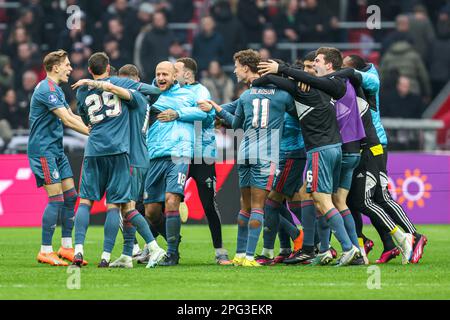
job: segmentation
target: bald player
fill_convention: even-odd
[[[158,264],[164,266],[173,266],[179,263],[179,253],[178,249],[180,238],[181,221],[179,210],[180,203],[184,197],[184,189],[190,161],[193,157],[194,137],[194,122],[204,120],[208,115],[196,107],[196,95],[191,91],[181,87],[176,81],[176,70],[172,62],[164,61],[156,66],[156,85],[161,91],[160,97],[151,107],[146,141],[148,153],[150,159],[148,172],[145,183],[144,196],[145,212],[154,229],[166,236],[168,247],[166,257]],[[162,212],[164,204],[164,213]]]

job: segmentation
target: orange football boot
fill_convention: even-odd
[[[37,259],[39,263],[44,263],[49,264],[53,266],[68,266],[68,263],[60,259],[55,252],[49,253],[47,253],[39,252]]]
[[[303,230],[299,230],[300,232],[299,236],[294,240],[293,239],[294,245],[294,252],[298,251],[298,250],[302,249],[303,243],[304,234]]]
[[[63,258],[70,261],[71,262],[73,262],[75,253],[73,248],[68,248],[60,247],[57,253],[57,255],[61,258]],[[88,263],[87,261],[83,260],[83,266],[87,265]]]

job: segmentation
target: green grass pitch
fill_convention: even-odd
[[[154,269],[145,269],[143,265],[137,265],[132,269],[100,269],[96,267],[101,253],[103,236],[103,229],[99,227],[89,227],[85,252],[89,265],[81,269],[80,289],[67,289],[67,282],[70,275],[65,267],[53,267],[39,264],[35,261],[40,241],[40,228],[0,228],[0,299],[188,299],[367,299],[450,299],[450,293],[450,226],[419,226],[420,230],[428,236],[429,241],[420,264],[402,266],[400,256],[388,264],[380,266],[381,289],[368,289],[367,283],[370,276],[367,266],[337,268],[330,266],[319,267],[301,266],[278,266],[255,268],[247,268],[215,265],[211,240],[207,226],[193,226],[183,225],[182,230],[183,239],[180,250],[181,254],[181,265],[174,267],[158,267]],[[236,226],[224,226],[224,244],[233,256],[235,248]],[[375,241],[376,247],[368,257],[373,261],[380,255],[381,245],[372,227],[365,227],[366,234]],[[119,256],[123,240],[119,233],[112,259]],[[59,228],[55,234],[54,244],[59,244],[56,235],[60,235]],[[260,241],[257,252],[261,250],[262,241]],[[161,245],[166,246],[159,238]]]

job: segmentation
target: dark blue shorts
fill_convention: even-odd
[[[146,177],[148,169],[148,168],[135,167],[131,167],[131,200],[137,202],[143,199],[143,197],[145,186]]]
[[[342,159],[342,152],[340,143],[335,145],[326,146],[313,149],[307,152],[306,178],[307,184],[307,192],[310,193],[314,192],[331,194],[337,192],[340,180],[340,176]]]
[[[67,157],[65,154],[59,157],[33,157],[29,158],[30,167],[35,176],[37,185],[38,187],[42,187],[44,185],[49,185],[59,183],[63,180],[68,178],[72,178],[73,174]]]
[[[273,187],[273,185],[277,171],[277,164],[269,161],[263,161],[259,160],[256,164],[239,164],[238,166],[239,182],[240,188],[252,187],[264,190],[271,191]]]
[[[128,154],[125,153],[116,155],[92,157],[85,157],[83,161],[82,173],[80,185],[80,198],[96,201],[100,200],[106,191],[106,202],[109,204],[115,204],[128,203],[131,199],[130,195],[131,189],[131,181],[130,164]]]
[[[189,163],[182,161],[175,161],[170,158],[158,158],[156,159],[151,159],[145,182],[144,200],[144,204],[164,202],[166,193],[171,193],[180,195],[183,199],[184,195],[184,186],[188,175]]]
[[[273,189],[277,192],[286,196],[291,197],[297,192],[298,192],[303,182],[303,173],[305,166],[306,162],[306,158],[281,158],[280,161],[278,170],[279,172],[276,177],[274,187]]]
[[[358,166],[361,157],[359,153],[353,154],[355,153],[344,153],[342,156],[342,162],[341,166],[339,188],[350,190],[352,181],[353,173],[354,169]]]

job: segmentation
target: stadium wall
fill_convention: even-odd
[[[450,224],[450,154],[424,153],[390,153],[388,167],[389,175],[389,184],[392,195],[404,208],[414,223],[433,224]],[[35,179],[30,169],[26,155],[0,155],[0,227],[27,227],[40,226],[42,214],[47,202],[45,190],[36,188]],[[220,189],[217,198],[223,224],[234,224],[239,207],[239,191],[236,167],[231,163],[217,165],[217,185]],[[187,181],[186,200],[189,210],[189,224],[206,223],[205,216],[197,195],[195,183],[191,181]],[[103,200],[94,204],[91,224],[102,224],[104,220],[105,205]],[[83,155],[78,153],[68,153],[75,177],[74,177],[77,186]]]

